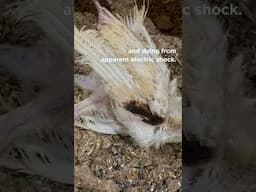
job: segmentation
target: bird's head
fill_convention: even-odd
[[[181,121],[181,111],[182,109],[181,98],[178,94],[177,89],[177,80],[175,79],[168,83],[166,89],[160,89],[159,86],[154,86],[155,90],[149,97],[141,97],[138,93],[137,97],[123,100],[118,100],[112,97],[112,105],[113,111],[118,121],[122,124],[128,129],[129,134],[133,136],[142,146],[152,146],[158,147],[163,144],[168,143],[177,143],[181,142],[182,135],[181,130],[182,130]],[[165,84],[162,81],[161,85]],[[119,98],[121,93],[119,92]],[[134,91],[133,94],[136,94]]]

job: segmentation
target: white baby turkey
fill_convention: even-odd
[[[181,142],[181,98],[178,94],[177,83],[176,79],[170,81],[170,72],[166,63],[162,62],[142,62],[134,61],[130,58],[145,58],[155,59],[160,56],[153,52],[147,55],[140,53],[129,53],[130,50],[145,49],[156,49],[155,45],[143,24],[147,11],[144,4],[140,10],[136,4],[131,14],[124,18],[114,16],[105,8],[101,6],[97,0],[93,0],[97,9],[99,18],[98,23],[97,30],[78,30],[75,26],[75,50],[81,54],[76,60],[82,65],[88,64],[94,71],[88,75],[75,75],[75,83],[82,88],[91,90],[94,93],[88,98],[75,105],[75,125],[87,129],[106,134],[119,134],[130,135],[138,142],[140,146],[147,147],[153,146],[158,147],[163,144],[170,142]],[[129,58],[129,62],[106,62],[103,58]]]

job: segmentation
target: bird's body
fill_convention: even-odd
[[[144,4],[140,11],[136,5],[131,15],[124,18],[114,16],[106,9],[99,4],[98,1],[94,1],[99,14],[98,30],[79,30],[75,27],[75,49],[82,55],[77,60],[83,64],[88,64],[94,71],[93,77],[97,79],[98,83],[95,87],[87,86],[91,84],[90,77],[75,76],[75,80],[80,87],[92,89],[94,94],[84,101],[75,105],[75,111],[76,125],[87,129],[91,129],[98,132],[113,134],[124,134],[132,136],[141,146],[149,147],[153,146],[157,147],[168,142],[181,142],[181,98],[178,94],[176,78],[170,82],[169,74],[169,70],[166,63],[160,62],[138,62],[130,60],[129,62],[102,62],[101,58],[147,58],[154,59],[160,56],[153,52],[149,54],[135,53],[130,50],[156,49],[155,45],[143,24],[146,14],[146,9]],[[99,113],[104,115],[101,117],[98,116]],[[84,79],[83,83],[80,79]]]

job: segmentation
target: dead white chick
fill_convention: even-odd
[[[157,148],[166,143],[172,143],[181,142],[181,108],[182,110],[181,98],[178,94],[177,83],[176,79],[170,81],[169,74],[169,70],[166,63],[158,62],[104,62],[101,58],[142,58],[146,57],[152,59],[159,57],[159,55],[153,52],[147,55],[139,53],[129,53],[129,50],[156,49],[155,45],[143,24],[147,11],[144,4],[140,10],[136,5],[130,15],[124,18],[114,16],[105,8],[101,6],[97,0],[94,0],[99,15],[98,30],[78,30],[75,26],[75,50],[82,55],[76,59],[81,65],[88,64],[94,71],[88,75],[75,75],[75,83],[82,88],[92,90],[93,94],[88,98],[75,105],[75,125],[82,128],[92,130],[100,133],[111,134],[122,134],[132,136],[140,146],[145,147],[153,146]]]

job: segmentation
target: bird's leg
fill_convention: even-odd
[[[98,0],[93,0],[93,4],[94,3],[96,8],[99,14],[102,10],[102,7],[99,2]]]
[[[94,104],[104,103],[106,100],[106,95],[93,95],[80,102],[76,104],[75,103],[74,110],[74,118],[76,119],[80,115],[85,112],[91,109],[90,108],[90,107],[96,105]]]
[[[82,129],[91,130],[99,133],[108,134],[124,134],[124,132],[122,128],[118,122],[117,122],[113,116],[110,111],[109,100],[107,96],[99,95],[101,96],[95,95],[92,96],[75,105],[75,110],[74,108],[75,114],[75,126],[76,126]]]
[[[98,89],[100,85],[100,80],[95,77],[91,74],[87,75],[83,75],[75,74],[74,77],[75,84],[79,87],[83,89],[87,89],[89,90],[96,91],[97,87]]]
[[[97,27],[99,30],[100,25],[101,25],[106,22],[110,19],[108,15],[107,14],[109,13],[107,9],[101,6],[98,0],[93,0],[94,3],[98,13],[98,23]]]

